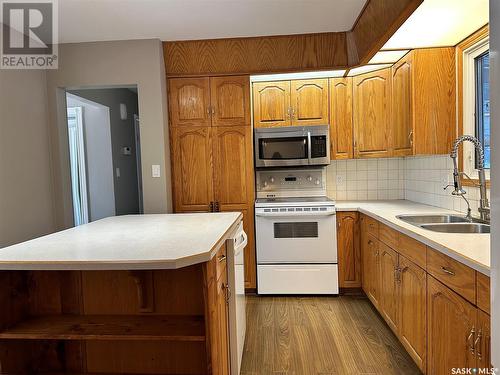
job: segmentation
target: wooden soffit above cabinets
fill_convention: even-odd
[[[259,37],[163,42],[165,69],[168,76],[243,74],[339,69],[344,69],[367,63],[424,0],[368,0],[351,30],[346,32],[338,32]]]

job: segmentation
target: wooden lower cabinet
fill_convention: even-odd
[[[398,299],[399,291],[398,254],[393,250],[383,243],[379,243],[380,291],[379,304],[379,308],[385,320],[394,331],[397,331],[398,327]]]
[[[229,375],[229,351],[228,310],[227,295],[228,291],[227,286],[227,272],[223,272],[221,276],[217,281],[217,295],[216,299],[217,313],[217,348],[218,360],[213,362],[214,368],[213,375]]]
[[[476,343],[475,348],[477,360],[477,367],[481,369],[484,368],[492,368],[491,347],[491,319],[489,315],[483,311],[478,309],[477,324],[478,330],[478,334],[476,338],[477,342]]]
[[[422,372],[431,375],[450,375],[453,368],[461,369],[478,368],[486,370],[491,368],[491,343],[490,315],[483,310],[489,306],[486,296],[479,297],[489,291],[489,278],[456,261],[443,263],[445,268],[453,269],[456,280],[443,279],[440,273],[434,274],[439,269],[441,254],[410,238],[405,235],[390,228],[365,215],[360,215],[361,230],[362,280],[363,290],[396,335]],[[477,305],[471,299],[469,290],[477,290]],[[457,288],[460,283],[468,284],[468,288]]]
[[[380,290],[380,266],[379,241],[371,235],[365,233],[362,237],[362,260],[363,274],[362,278],[363,282],[363,289],[374,305],[377,307],[379,306]]]
[[[473,368],[476,364],[474,349],[475,333],[477,328],[476,321],[477,309],[471,304],[431,276],[428,276],[428,288],[427,292],[428,310],[428,340],[427,344],[428,356],[428,375],[449,375],[453,368]]]
[[[361,288],[361,255],[360,248],[359,225],[359,216],[357,212],[338,212],[336,216],[337,228],[337,245],[339,272],[339,286],[342,288]]]
[[[398,305],[398,327],[399,337],[402,343],[415,362],[424,373],[426,368],[427,326],[427,282],[426,271],[421,268],[403,256],[399,254],[399,289],[397,307]]]

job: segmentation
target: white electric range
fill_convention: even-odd
[[[307,169],[257,170],[257,199],[255,205],[257,262],[257,290],[259,294],[338,294],[338,275],[335,202],[326,196],[326,180],[324,168],[305,168]]]

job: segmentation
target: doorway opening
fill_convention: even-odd
[[[66,94],[69,158],[74,224],[76,226],[111,216],[143,213],[142,172],[140,150],[140,126],[137,87],[125,88],[91,88],[67,90]]]

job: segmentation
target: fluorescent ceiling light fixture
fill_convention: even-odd
[[[357,75],[387,68],[392,66],[392,64],[378,64],[376,65],[367,65],[358,67],[350,70],[348,74],[348,76],[353,76]]]
[[[483,26],[489,22],[489,5],[488,0],[425,0],[389,40],[382,49],[407,49],[433,47],[454,46]]]
[[[409,50],[399,50],[395,51],[380,51],[377,53],[375,55],[369,62],[369,64],[395,63],[396,62],[402,58],[403,56],[409,52]]]
[[[334,77],[341,77],[345,74],[345,70],[334,70],[332,71],[306,72],[300,73],[271,74],[261,75],[254,75],[250,77],[250,81],[253,82],[282,81],[286,80],[305,79],[325,78]]]

